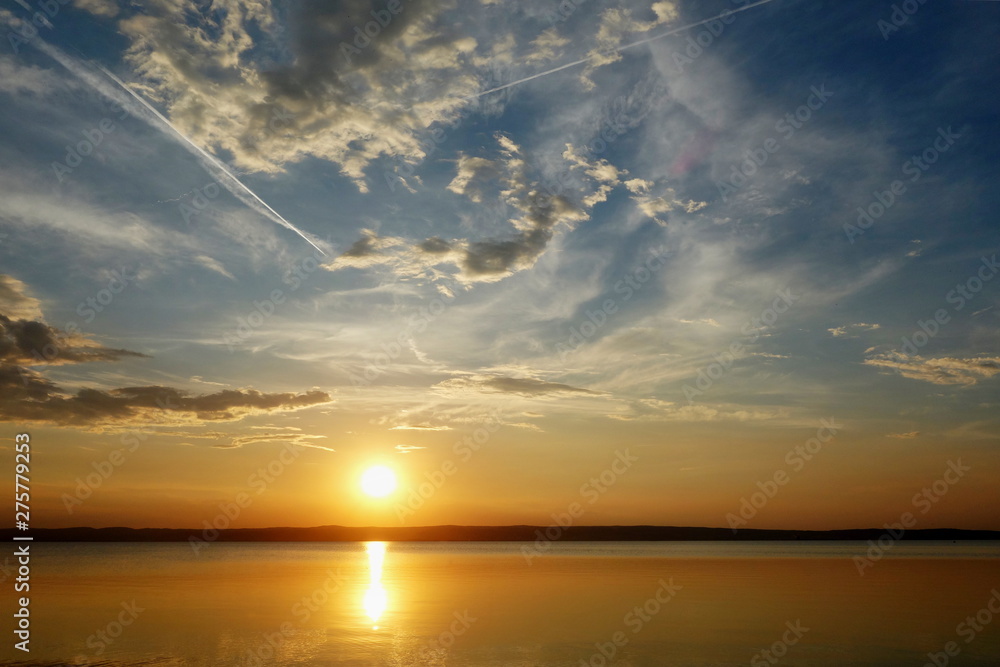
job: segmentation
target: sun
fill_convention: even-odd
[[[374,497],[383,497],[388,495],[396,489],[397,482],[395,473],[388,467],[379,465],[368,468],[363,474],[361,478],[361,486],[363,491],[368,495]]]

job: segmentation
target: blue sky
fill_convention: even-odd
[[[193,525],[287,442],[305,450],[304,462],[244,519],[247,525],[395,522],[394,504],[355,508],[355,472],[374,460],[392,464],[407,489],[449,457],[454,442],[499,411],[503,427],[413,522],[542,523],[617,449],[632,445],[644,461],[588,515],[587,522],[715,525],[830,416],[841,424],[835,445],[776,498],[754,527],[851,527],[887,521],[955,458],[974,468],[926,525],[998,528],[981,507],[995,487],[1000,325],[996,170],[997,6],[973,1],[902,4],[776,0],[624,50],[616,49],[745,7],[738,2],[566,3],[514,3],[497,2],[305,3],[74,0],[57,8],[31,39],[21,38],[39,5],[27,0],[0,9],[5,38],[0,57],[0,291],[6,394],[0,413],[14,428],[37,427],[61,454],[43,478],[50,525]],[[87,503],[70,513],[60,498],[129,431],[149,438]],[[136,102],[102,67],[163,115],[169,125]],[[152,402],[153,394],[178,397],[167,409]],[[577,66],[516,83],[582,58]],[[277,214],[249,201],[250,191]],[[34,354],[53,341],[56,354]]]

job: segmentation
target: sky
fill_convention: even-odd
[[[996,95],[1000,79],[1000,6],[993,2],[723,1],[360,2],[16,0],[0,10],[0,414],[5,465],[13,469],[15,434],[27,431],[32,441],[32,526],[204,527],[209,526],[624,524],[815,529],[879,527],[912,513],[916,527],[1000,529],[995,509],[1000,463],[1000,304]],[[394,470],[399,486],[382,499],[365,496],[358,480],[375,464]]]

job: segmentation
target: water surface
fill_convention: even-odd
[[[680,543],[566,543],[555,543],[543,555],[526,558],[532,544],[513,543],[215,543],[196,555],[186,543],[36,544],[32,546],[32,653],[26,657],[5,641],[0,664],[71,664],[211,666],[262,665],[299,666],[326,665],[555,665],[770,665],[761,650],[781,665],[921,665],[952,641],[961,649],[954,665],[1000,665],[1000,618],[995,624],[986,605],[1000,584],[1000,548],[992,543],[900,543],[860,575],[852,557],[865,554],[868,545],[842,542]],[[984,610],[991,618],[969,642],[958,624]]]

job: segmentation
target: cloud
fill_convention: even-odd
[[[903,439],[911,439],[916,437],[919,435],[919,431],[911,431],[913,432],[900,433],[886,434],[886,438]]]
[[[55,197],[44,173],[0,167],[0,198],[4,203],[4,224],[10,226],[14,243],[27,252],[70,253],[81,270],[89,271],[95,267],[127,265],[136,268],[140,280],[179,271],[189,278],[193,267],[224,276],[229,266],[244,262],[271,263],[284,260],[288,253],[286,244],[276,233],[278,229],[241,205],[231,214],[220,200],[204,212],[214,211],[215,223],[193,234],[171,223],[171,211],[144,211],[140,214],[116,204],[102,205],[100,193],[81,187],[79,183],[69,184]],[[153,162],[157,180],[169,188],[185,180],[158,162]],[[136,142],[135,150],[149,150]]]
[[[425,447],[412,445],[399,444],[394,447],[396,451],[402,454],[407,454],[412,452],[426,449]]]
[[[363,230],[361,238],[346,252],[324,266],[332,271],[347,267],[364,268],[387,265],[399,274],[408,276],[427,275],[431,267],[451,266],[447,274],[433,273],[436,279],[447,277],[463,283],[494,282],[532,266],[544,252],[560,226],[571,230],[579,222],[589,219],[589,209],[603,201],[625,173],[604,159],[591,161],[580,155],[568,143],[562,153],[563,167],[557,183],[531,171],[520,147],[507,136],[498,133],[494,138],[499,148],[497,159],[460,156],[456,168],[456,174],[447,187],[449,191],[480,204],[495,197],[516,213],[508,221],[513,227],[512,233],[505,236],[479,240],[463,239],[446,240],[436,237],[415,243],[392,237],[381,238],[370,230]]]
[[[298,446],[324,450],[324,451],[335,452],[332,448],[317,444],[312,440],[325,439],[327,436],[299,434],[276,433],[269,434],[253,434],[233,437],[227,444],[219,443],[212,447],[225,449],[240,448],[249,445],[261,443],[283,442]]]
[[[548,395],[570,395],[574,394],[601,395],[601,392],[594,391],[564,384],[529,378],[517,378],[506,376],[474,376],[472,377],[453,378],[437,384],[434,388],[448,393],[470,391],[486,393],[499,393],[512,394],[528,397],[536,397]]]
[[[634,179],[626,182],[626,187],[635,194],[631,197],[643,214],[663,225],[667,223],[661,216],[665,213],[680,210],[689,214],[694,213],[708,206],[708,202],[691,200],[686,201],[679,199],[673,188],[667,188],[661,196],[650,196],[646,194],[652,185],[650,182],[639,179]]]
[[[209,270],[217,273],[233,281],[236,281],[236,277],[217,260],[205,255],[198,255],[193,258],[194,262],[203,267]]]
[[[116,0],[73,0],[73,5],[77,8],[102,17],[115,17],[119,11]]]
[[[149,358],[143,354],[123,349],[108,348],[76,331],[65,332],[38,320],[14,319],[0,313],[0,421],[32,422],[87,427],[98,430],[133,424],[169,424],[234,421],[249,415],[291,411],[331,402],[330,395],[316,390],[303,393],[264,393],[253,389],[223,390],[211,394],[195,395],[167,386],[137,386],[103,390],[85,387],[72,392],[59,387],[31,367],[117,361],[126,358]],[[25,295],[25,285],[7,276],[0,284],[3,302],[23,311],[37,310],[37,302]]]
[[[713,318],[702,318],[697,320],[685,319],[678,319],[677,322],[685,324],[702,324],[717,328],[723,326],[717,321]]]
[[[734,421],[744,422],[751,421],[765,421],[788,417],[788,411],[784,409],[749,409],[741,406],[727,405],[718,405],[712,406],[700,404],[688,405],[679,405],[673,402],[653,398],[626,401],[627,411],[608,414],[608,418],[621,421],[662,422],[701,422]]]
[[[865,360],[864,364],[892,370],[907,378],[914,379],[941,385],[975,385],[982,379],[992,377],[1000,373],[1000,357],[944,358],[927,359],[917,355],[909,356],[894,352],[888,353],[875,353]]]
[[[499,162],[479,157],[473,157],[460,154],[456,169],[456,175],[447,187],[450,192],[467,196],[470,200],[476,203],[481,203],[485,195],[484,182],[496,179],[501,176],[503,165]]]
[[[147,386],[102,390],[83,388],[73,394],[59,388],[36,372],[9,364],[0,365],[0,421],[34,422],[54,425],[87,427],[99,430],[135,425],[163,425],[237,421],[247,416],[297,410],[332,402],[327,392],[313,391],[298,394],[288,393],[265,393],[250,389],[228,390],[202,395],[190,395],[177,389],[161,386]]]
[[[434,425],[424,422],[426,423],[414,424],[402,424],[391,427],[390,430],[407,430],[430,431],[443,431],[452,430],[452,427],[444,425]]]
[[[27,286],[22,282],[11,276],[4,274],[0,274],[0,312],[6,313],[11,319],[40,319],[42,315],[39,301],[28,294]]]
[[[872,324],[861,322],[859,323],[849,324],[838,327],[827,329],[830,334],[835,337],[841,337],[847,335],[851,332],[860,331],[872,331],[880,329],[881,325],[876,323]]]
[[[571,40],[565,36],[560,36],[554,27],[544,31],[532,41],[533,51],[524,60],[530,63],[549,61],[553,60],[561,55],[565,46],[569,44]]]
[[[468,197],[474,202],[482,201],[484,181],[496,180],[502,183],[504,188],[499,194],[501,199],[521,214],[510,222],[517,232],[507,237],[468,242],[461,260],[459,277],[468,282],[495,281],[521,270],[531,267],[546,248],[558,225],[564,224],[570,227],[589,217],[584,209],[593,204],[585,199],[581,204],[576,204],[558,190],[554,195],[544,190],[539,179],[531,177],[521,149],[508,137],[499,134],[495,138],[501,149],[501,159],[492,162],[489,170],[480,165],[475,174],[459,174],[448,187],[453,191]],[[579,166],[579,162],[571,161],[572,166]],[[458,180],[462,176],[470,176],[466,179]]]
[[[581,80],[586,88],[593,88],[594,84],[589,75],[598,67],[621,60],[621,53],[617,50],[622,44],[625,37],[645,32],[676,19],[679,15],[676,4],[668,0],[653,3],[651,9],[655,16],[652,20],[636,19],[629,8],[608,8],[602,12],[596,39],[598,45],[587,54],[588,61],[586,69],[581,75]]]
[[[506,423],[505,426],[506,426],[539,432],[545,432],[542,428],[535,424],[527,422],[516,422],[514,423]]]
[[[10,364],[17,363],[31,366],[40,365],[56,365],[103,361],[115,361],[124,357],[144,358],[148,355],[121,349],[108,348],[76,332],[64,332],[39,321],[22,319],[14,320],[0,313],[0,363]]]
[[[416,246],[422,251],[429,254],[442,254],[447,253],[454,249],[454,244],[437,237],[430,237]]]
[[[466,243],[460,240],[449,241],[438,237],[432,237],[416,243],[399,237],[379,236],[373,229],[362,230],[362,236],[344,253],[321,265],[325,270],[334,271],[349,268],[368,270],[382,268],[391,272],[395,277],[422,278],[431,281],[442,280],[448,276],[437,267],[444,265],[459,265]],[[439,290],[450,296],[453,292],[443,285],[439,285]]]
[[[655,183],[638,178],[626,180],[624,183],[628,191],[634,194],[646,194]]]
[[[1,56],[0,61],[0,93],[19,95],[23,93],[28,93],[38,96],[44,96],[54,91],[65,87],[65,83],[53,72],[36,66],[23,66],[12,56]],[[2,17],[0,17],[0,24],[2,24]]]
[[[391,258],[382,251],[389,249],[399,247],[405,244],[404,239],[379,237],[374,230],[366,229],[362,231],[362,236],[342,254],[323,266],[331,271],[346,267],[365,268],[391,262]]]
[[[429,150],[423,136],[434,123],[452,123],[474,103],[468,100],[480,88],[483,69],[498,71],[517,61],[514,42],[507,43],[488,31],[485,43],[469,33],[468,26],[493,23],[500,10],[472,2],[458,10],[457,2],[407,2],[372,39],[359,40],[373,10],[386,11],[385,6],[359,0],[336,3],[306,0],[288,9],[280,27],[270,0],[216,2],[208,14],[193,0],[149,3],[141,13],[120,19],[118,29],[131,43],[126,56],[141,79],[143,91],[166,106],[170,120],[202,146],[231,152],[238,167],[254,171],[281,172],[285,165],[312,157],[330,161],[363,192],[369,191],[364,170],[379,157],[395,157],[410,164],[423,160]],[[519,51],[554,49],[560,40],[549,35],[535,47],[525,44]],[[198,16],[196,22],[177,21],[178,16]],[[460,10],[464,20],[453,20]]]

